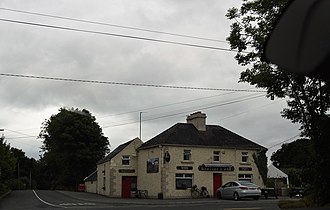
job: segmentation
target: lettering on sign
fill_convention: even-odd
[[[209,166],[201,165],[197,168],[201,171],[234,171],[234,166]]]
[[[119,169],[119,173],[135,173],[135,169]]]
[[[252,168],[250,167],[239,167],[239,171],[252,171]]]
[[[191,166],[177,166],[176,169],[179,170],[193,170],[193,167]]]

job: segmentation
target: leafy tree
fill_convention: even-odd
[[[288,1],[289,0],[243,0],[243,5],[239,8],[231,8],[226,15],[229,19],[234,21],[231,26],[231,32],[227,39],[230,43],[232,49],[236,49],[237,53],[235,57],[239,64],[248,67],[241,74],[239,82],[247,82],[259,88],[266,88],[268,97],[286,98],[288,106],[281,112],[282,116],[290,120],[294,123],[300,123],[301,127],[302,135],[311,139],[314,146],[313,154],[315,162],[315,171],[318,177],[315,181],[315,186],[325,201],[329,201],[330,195],[330,184],[328,181],[329,167],[325,165],[329,163],[329,139],[328,131],[323,125],[330,126],[330,119],[328,111],[330,107],[330,81],[328,81],[291,74],[280,69],[277,66],[262,60],[264,43],[276,20],[283,11]]]
[[[312,142],[308,139],[300,139],[293,142],[285,144],[282,145],[280,149],[273,153],[270,159],[276,167],[281,168],[279,169],[288,168],[299,168],[301,169],[307,166],[311,160],[310,159],[312,151]]]
[[[267,180],[267,174],[268,170],[267,165],[267,160],[266,151],[268,150],[261,150],[256,153],[253,154],[253,158],[255,163],[256,163],[258,170],[262,178],[264,184],[266,184]]]
[[[309,168],[311,168],[313,164],[312,155],[312,149],[313,149],[311,140],[307,139],[300,139],[290,143],[283,144],[281,148],[272,154],[271,159],[274,165],[284,171],[289,176],[290,184],[294,186],[299,186],[307,184],[312,184],[311,182],[313,179],[313,171]]]
[[[38,175],[36,174],[37,162],[34,158],[28,158],[25,154],[21,149],[13,148],[10,149],[16,160],[15,170],[14,174],[15,174],[17,178],[12,184],[12,189],[31,189],[36,187],[36,179],[38,179]],[[18,177],[17,177],[19,175],[19,179]]]
[[[14,174],[15,167],[16,163],[16,160],[13,154],[10,149],[10,145],[6,143],[4,136],[1,136],[0,139],[0,195],[9,190],[9,184]]]
[[[103,136],[102,130],[99,125],[95,122],[95,118],[89,111],[85,110],[72,109],[68,110],[61,107],[58,114],[50,116],[50,119],[45,121],[39,136],[44,139],[42,148],[44,153],[39,163],[40,163],[39,173],[41,173],[45,181],[39,184],[41,188],[64,189],[74,190],[79,183],[96,168],[97,161],[104,157],[104,156],[108,150],[109,143],[107,137]]]

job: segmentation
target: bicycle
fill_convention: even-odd
[[[198,189],[197,185],[193,185],[191,189],[191,194],[192,198],[200,198],[198,197],[205,198],[209,198],[209,193],[206,187],[202,186],[201,189]]]

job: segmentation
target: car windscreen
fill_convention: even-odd
[[[244,182],[240,181],[239,183],[242,185],[252,187],[256,187],[258,186],[250,182]]]

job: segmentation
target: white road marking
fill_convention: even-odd
[[[93,203],[62,203],[58,205],[62,206],[94,206],[97,204]]]
[[[43,203],[50,206],[62,208],[66,208],[66,207],[54,204],[47,202],[43,200],[39,197],[35,191],[36,190],[32,190],[36,197]]]
[[[254,207],[250,208],[226,208],[223,210],[259,210],[262,208],[258,207]]]

